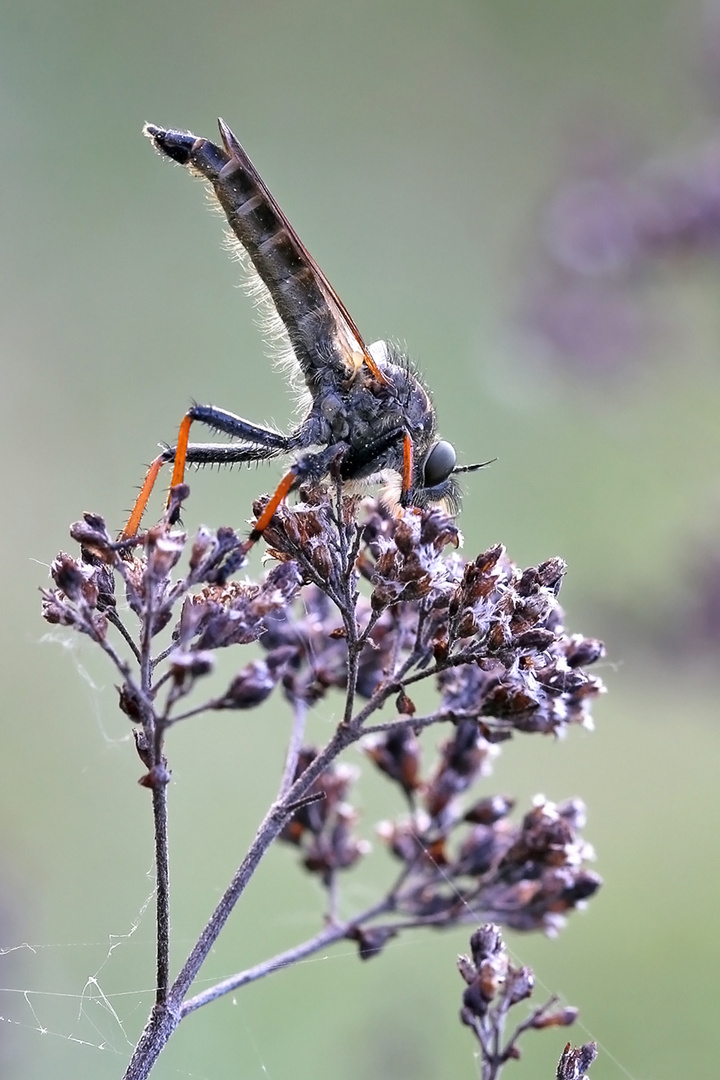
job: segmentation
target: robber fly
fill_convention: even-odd
[[[453,445],[437,437],[435,412],[427,389],[410,359],[390,343],[379,341],[367,346],[341,300],[292,227],[229,127],[220,119],[221,146],[188,133],[146,125],[144,131],[159,152],[207,180],[225,214],[232,234],[253,266],[279,318],[290,347],[292,363],[305,385],[306,416],[289,435],[254,423],[214,406],[192,405],[182,420],[176,446],[165,449],[152,464],[123,534],[126,539],[135,535],[158,472],[164,463],[174,462],[172,486],[182,482],[186,464],[225,464],[262,461],[286,455],[293,461],[249,536],[247,548],[260,537],[285,495],[307,481],[321,482],[332,473],[348,485],[380,483],[385,486],[385,499],[403,506],[422,507],[442,502],[453,511],[459,502],[456,475],[482,466],[457,466]],[[226,444],[189,442],[190,427],[197,422],[235,441]]]

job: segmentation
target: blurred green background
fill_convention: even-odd
[[[141,769],[116,702],[113,671],[86,644],[43,628],[36,591],[72,520],[91,508],[119,527],[158,440],[170,440],[191,397],[284,425],[292,411],[281,378],[268,363],[235,267],[220,250],[221,224],[203,208],[202,188],[155,157],[139,131],[145,120],[213,136],[218,113],[231,124],[366,336],[403,338],[433,385],[442,429],[467,461],[499,457],[494,467],[468,480],[462,527],[470,556],[499,540],[525,565],[559,553],[571,567],[563,592],[570,629],[606,638],[608,696],[596,707],[597,732],[574,731],[563,744],[528,737],[508,745],[484,791],[585,798],[604,889],[556,941],[513,936],[515,955],[535,967],[540,995],[556,991],[583,1011],[572,1039],[602,1044],[592,1080],[715,1076],[719,958],[717,625],[695,617],[711,593],[720,509],[718,250],[666,259],[627,294],[659,320],[645,347],[603,371],[552,363],[519,327],[531,280],[543,282],[543,207],[565,179],[578,140],[618,131],[642,155],[682,154],[717,134],[720,119],[699,71],[708,13],[688,0],[452,0],[442,3],[323,0],[91,3],[86,0],[9,0],[0,16],[2,123],[3,600],[0,1059],[5,1077],[119,1077],[150,1006],[152,983],[152,847],[148,793],[135,785]],[[184,1023],[152,1074],[160,1078],[458,1078],[478,1075],[472,1038],[457,1022],[461,985],[454,964],[466,934],[408,937],[365,966],[344,946],[203,1010]],[[265,712],[200,720],[174,732],[170,741],[175,970],[220,894],[275,789],[289,716],[278,698]],[[202,976],[223,976],[305,938],[319,926],[322,899],[296,868],[292,851],[277,849],[262,868]],[[192,476],[187,522],[241,525],[278,470]],[[506,1077],[552,1077],[566,1032],[528,1037],[523,1060]],[[380,850],[360,882],[347,885],[348,915],[388,879]],[[379,780],[361,789],[365,827],[396,809]],[[315,738],[328,733],[333,703],[312,719]]]

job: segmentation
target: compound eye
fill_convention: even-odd
[[[441,440],[432,448],[424,464],[424,483],[426,487],[435,487],[447,480],[456,465],[456,454],[454,448],[449,442]]]

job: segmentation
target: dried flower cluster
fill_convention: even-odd
[[[541,930],[553,934],[562,926],[564,915],[596,892],[601,882],[597,875],[583,867],[583,861],[593,856],[590,847],[578,836],[577,827],[583,811],[578,800],[556,806],[540,797],[518,825],[506,819],[513,802],[496,797],[479,801],[464,814],[460,810],[446,815],[441,821],[419,813],[407,821],[387,825],[383,834],[394,855],[405,865],[405,880],[396,898],[396,909],[412,919],[440,926],[488,917],[518,930]]]
[[[513,965],[498,926],[491,923],[480,926],[470,938],[471,956],[461,955],[458,959],[458,969],[466,984],[460,1016],[463,1023],[472,1029],[480,1044],[482,1061],[482,1080],[493,1080],[507,1061],[519,1059],[518,1039],[526,1031],[573,1025],[579,1011],[572,1006],[558,1007],[554,997],[531,1012],[526,1019],[518,1023],[511,1035],[505,1040],[504,1033],[510,1010],[531,997],[534,989],[534,975],[530,967]],[[585,1074],[597,1055],[596,1045],[592,1043],[573,1050],[568,1043],[562,1054],[555,1080],[586,1080]]]
[[[44,617],[90,636],[109,656],[121,677],[119,706],[135,726],[137,749],[146,770],[140,782],[153,791],[158,879],[158,994],[156,1008],[133,1062],[167,1039],[182,1016],[208,1001],[343,937],[357,942],[361,959],[376,956],[388,940],[410,926],[445,927],[487,918],[518,929],[556,932],[565,915],[597,891],[600,879],[584,866],[593,853],[580,836],[584,811],[578,799],[555,805],[540,796],[519,821],[511,821],[512,798],[473,793],[503,743],[517,732],[560,735],[572,724],[590,725],[590,705],[603,686],[584,670],[604,653],[599,641],[565,633],[558,596],[565,567],[558,558],[521,571],[498,545],[469,562],[458,551],[460,537],[454,522],[438,510],[389,512],[379,504],[311,488],[296,507],[281,506],[264,535],[275,563],[256,583],[236,579],[247,549],[233,529],[200,530],[192,542],[171,523],[188,489],[176,489],[165,520],[138,540],[115,542],[98,516],[89,514],[71,528],[81,555],[60,554],[50,568],[55,587],[44,591]],[[279,792],[242,864],[174,984],[168,984],[167,733],[175,723],[215,710],[254,708],[277,688],[291,704],[294,721]],[[327,890],[326,928],[309,943],[188,999],[189,987],[261,858],[276,838],[299,848],[303,865]],[[360,743],[366,755],[397,789],[403,812],[376,830],[399,867],[394,885],[373,906],[342,923],[338,917],[338,879],[371,850],[350,800],[357,771],[336,759],[352,743]],[[344,695],[340,721],[325,747],[303,745],[306,711],[332,690]],[[219,692],[203,693],[214,669],[216,650],[253,644],[256,652]],[[420,715],[413,700],[414,686],[424,680],[435,684],[435,707]],[[441,724],[447,731],[438,754],[426,745],[425,730]]]

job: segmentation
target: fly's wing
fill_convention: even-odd
[[[353,374],[364,362],[375,376],[384,381],[379,369],[370,354],[354,321],[320,267],[300,239],[295,230],[262,179],[234,134],[223,120],[219,119],[218,123],[224,146],[233,164],[240,168],[251,180],[256,189],[262,196],[275,215],[278,231],[287,236],[291,250],[291,261],[301,282],[306,277],[315,287],[323,297],[326,318],[330,321],[336,345],[346,366]],[[266,281],[274,300],[274,292]]]
[[[186,166],[209,181],[226,216],[231,230],[247,254],[268,292],[287,333],[296,359],[311,394],[330,377],[339,385],[352,378],[364,363],[379,381],[385,381],[348,312],[318,265],[302,243],[235,136],[221,119],[219,124],[223,147],[187,133],[146,125],[144,130],[160,152]]]

